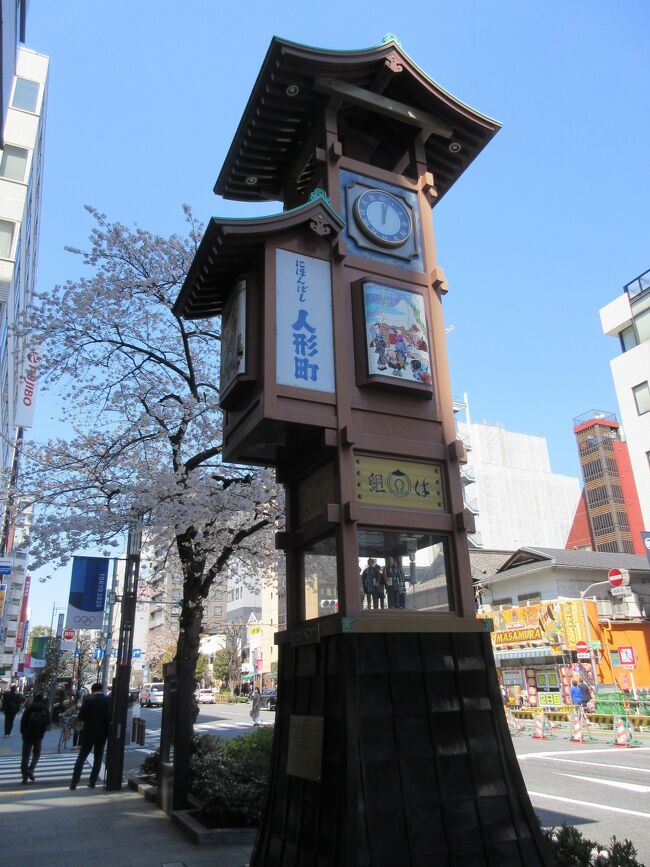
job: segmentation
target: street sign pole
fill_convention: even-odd
[[[592,646],[591,633],[586,603],[585,599],[586,595],[592,588],[611,583],[608,581],[593,583],[580,593],[581,600],[586,632],[586,639],[589,646],[589,656],[592,669],[594,684],[594,698],[597,692],[598,681],[596,663],[596,659],[594,654],[594,650]]]
[[[127,722],[129,689],[135,620],[142,533],[142,517],[140,516],[129,528],[127,544],[127,555],[121,609],[120,633],[118,646],[116,675],[113,682],[112,699],[112,718],[109,729],[107,756],[106,789],[114,791],[121,790],[122,782]]]
[[[103,660],[102,671],[102,690],[105,694],[108,686],[110,663],[112,646],[114,609],[116,598],[117,576],[118,566],[117,568],[118,559],[114,558],[111,590],[109,596],[109,607],[107,628],[106,632],[105,653]]]

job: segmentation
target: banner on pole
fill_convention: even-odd
[[[641,535],[641,539],[644,546],[649,563],[650,563],[650,532],[642,531],[640,535]]]
[[[24,641],[27,634],[28,609],[29,597],[31,582],[31,576],[27,575],[24,583],[22,600],[16,639],[16,649],[19,650],[23,648]]]
[[[31,644],[31,666],[33,669],[45,667],[47,655],[48,644],[50,640],[50,636],[39,636],[33,638]]]
[[[109,560],[105,558],[93,557],[74,557],[72,571],[69,601],[66,622],[66,626],[74,629],[95,630],[101,629],[103,624],[106,591],[107,585]]]

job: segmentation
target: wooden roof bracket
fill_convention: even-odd
[[[426,139],[433,134],[446,139],[451,139],[453,134],[452,128],[442,120],[433,115],[360,87],[333,78],[317,77],[314,84],[315,91],[332,95],[337,95],[347,102],[370,110],[382,115],[422,129]]]

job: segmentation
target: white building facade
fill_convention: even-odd
[[[461,466],[465,503],[475,516],[476,532],[469,537],[474,546],[492,549],[516,549],[524,545],[563,548],[570,530],[580,494],[579,479],[552,473],[546,440],[542,437],[512,432],[498,425],[457,421],[458,433],[466,447],[468,462]]]
[[[605,334],[618,338],[621,352],[610,363],[611,370],[625,436],[645,530],[650,530],[650,270],[624,287],[624,293],[600,310],[602,329]]]
[[[10,88],[0,163],[0,448],[5,478],[17,471],[17,447],[24,429],[32,426],[35,398],[35,385],[38,369],[38,347],[32,347],[13,335],[11,330],[32,301],[36,282],[40,216],[43,175],[43,148],[47,97],[48,57],[19,46],[16,56],[15,74]],[[17,567],[27,558],[27,552],[18,548],[21,534],[27,535],[28,526],[15,527],[6,487],[0,494],[2,501],[1,551],[14,557],[16,568],[8,587],[4,611],[0,616],[0,662],[5,674],[13,675],[25,648],[21,647],[20,612],[24,608],[23,597],[26,593],[26,572]]]

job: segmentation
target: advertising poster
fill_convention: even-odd
[[[105,601],[108,577],[109,559],[100,557],[73,557],[73,563],[66,626],[75,629],[94,630],[101,629],[103,624]]]

